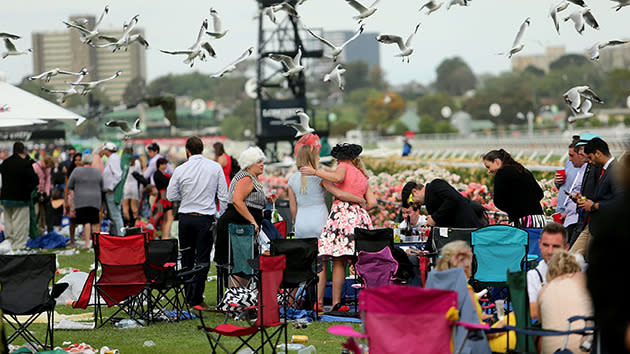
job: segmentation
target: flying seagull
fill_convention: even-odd
[[[134,29],[138,22],[139,15],[135,15],[130,21],[128,25],[126,22],[123,26],[123,32],[120,38],[118,39],[109,36],[99,35],[98,38],[108,41],[110,43],[99,45],[91,45],[97,48],[113,47],[112,53],[123,48],[126,52],[130,43],[137,42],[146,47],[149,46],[148,42],[139,34],[132,35],[129,33]]]
[[[84,67],[77,73],[73,73],[76,77],[76,79],[71,83],[69,84],[75,84],[81,82],[85,76],[89,74],[88,70]]]
[[[427,8],[427,10],[428,10],[426,14],[429,15],[434,12],[438,10],[443,4],[443,2],[438,2],[435,0],[429,0],[429,1],[425,3],[420,7],[419,11],[422,11],[423,8]]]
[[[382,43],[387,44],[397,44],[401,52],[395,55],[396,56],[402,57],[403,63],[406,57],[408,64],[409,62],[409,56],[415,51],[411,46],[411,42],[419,27],[421,23],[418,23],[413,31],[404,43],[402,37],[395,35],[390,35],[384,34],[376,36],[376,40]]]
[[[611,41],[602,42],[598,42],[593,45],[588,51],[589,55],[590,60],[599,60],[600,54],[600,49],[611,46],[623,45],[624,44],[630,42],[630,40],[609,40]]]
[[[120,120],[106,122],[105,125],[108,127],[118,127],[122,131],[124,135],[124,139],[126,139],[139,134],[143,132],[139,129],[140,120],[138,117],[135,121],[132,127],[130,126],[128,122]]]
[[[21,38],[20,36],[7,33],[3,32],[0,32],[0,38],[6,38],[14,40],[16,40]]]
[[[75,86],[79,86],[83,88],[81,95],[85,95],[94,89],[99,85],[103,83],[114,79],[118,77],[123,72],[119,71],[109,77],[99,80],[87,82],[65,82],[68,84],[74,87]]]
[[[283,73],[284,76],[288,76],[296,74],[304,70],[304,66],[300,64],[302,53],[299,47],[296,56],[293,58],[283,54],[272,54],[274,53],[269,54],[269,58],[284,63],[287,69],[287,71]]]
[[[223,30],[222,23],[217,11],[215,9],[211,8],[210,10],[210,14],[213,20],[213,30],[212,32],[208,31],[206,33],[211,36],[217,39],[219,39],[225,36],[228,31],[227,29]]]
[[[288,13],[291,17],[299,18],[298,14],[294,7],[290,5],[287,1],[285,1],[277,5],[268,6],[263,9],[258,11],[254,18],[258,18],[259,16],[264,15],[268,17],[273,24],[277,24],[277,19],[274,13],[282,10]]]
[[[65,71],[58,68],[54,68],[54,69],[47,71],[44,72],[38,75],[28,77],[28,80],[41,80],[45,82],[50,82],[51,78],[60,74],[67,75],[73,75],[78,76],[82,74],[73,72]]]
[[[195,58],[200,57],[201,60],[206,60],[206,51],[209,56],[215,57],[216,53],[208,41],[204,41],[204,33],[207,31],[208,21],[204,20],[202,24],[196,41],[189,49],[185,50],[174,51],[160,50],[162,52],[167,54],[176,55],[184,54],[188,56],[184,61],[185,64],[189,64],[193,68]]]
[[[468,6],[468,0],[450,0],[448,4],[447,5],[447,10],[451,10],[449,9],[454,5],[464,6]]]
[[[343,75],[347,70],[343,68],[341,64],[337,64],[333,69],[332,71],[324,75],[323,81],[325,82],[329,82],[332,80],[336,81],[338,86],[340,90],[344,91]]]
[[[349,43],[357,38],[364,30],[364,24],[361,25],[357,32],[350,38],[340,46],[336,46],[328,40],[318,35],[313,32],[307,27],[307,31],[313,36],[321,42],[326,45],[332,50],[331,54],[334,62],[344,49]]]
[[[574,23],[576,31],[580,34],[582,34],[585,28],[585,23],[589,24],[589,25],[595,29],[599,29],[599,25],[594,17],[591,12],[590,8],[581,8],[571,13],[568,17],[564,18],[564,21],[572,20]]]
[[[72,86],[68,88],[63,90],[52,90],[44,87],[40,87],[42,91],[54,94],[62,94],[57,100],[57,102],[61,104],[65,103],[66,100],[68,96],[79,94],[82,92],[76,89],[76,88]]]
[[[221,70],[221,71],[210,76],[215,78],[219,77],[223,77],[224,74],[229,73],[235,70],[236,70],[236,66],[250,57],[254,50],[254,47],[249,47],[242,55],[233,62],[228,65]]]
[[[568,117],[568,122],[571,123],[575,122],[577,120],[586,119],[590,118],[594,116],[594,114],[590,112],[590,110],[592,106],[592,101],[588,99],[584,99],[578,110],[574,110],[571,106],[572,115]]]
[[[519,31],[516,36],[511,48],[507,54],[509,58],[510,58],[515,54],[519,52],[524,48],[524,44],[522,43],[522,39],[525,32],[530,25],[531,21],[529,17],[523,22],[523,23],[520,27]],[[507,53],[500,53],[498,54],[503,55]]]
[[[560,12],[564,10],[569,6],[569,2],[565,0],[563,0],[559,3],[551,6],[549,13],[550,17],[551,17],[555,27],[558,34],[560,34],[559,27],[559,23],[557,17],[558,12]]]
[[[105,6],[104,10],[92,30],[90,30],[86,27],[87,23],[87,19],[76,20],[78,21],[69,22],[61,21],[69,28],[73,28],[77,30],[81,33],[80,38],[83,43],[90,43],[94,40],[98,39],[99,33],[98,29],[104,17],[109,11],[109,6]]]
[[[369,8],[367,8],[357,1],[355,0],[346,0],[346,2],[356,10],[359,12],[359,15],[352,17],[356,20],[360,20],[358,21],[361,22],[376,12],[377,8],[373,7],[381,0],[377,0],[372,3]]]
[[[29,47],[29,49],[18,51],[15,46],[8,37],[5,37],[4,40],[6,51],[2,53],[2,59],[4,59],[8,57],[9,56],[14,56],[27,54],[33,51]]]
[[[622,8],[626,6],[630,6],[630,0],[611,0],[618,3],[612,8],[614,9],[617,11],[618,11]]]
[[[293,128],[297,131],[295,137],[299,137],[305,135],[309,133],[314,132],[314,129],[309,126],[310,117],[301,109],[295,110],[299,118],[299,123],[292,122],[288,121],[283,122],[284,125],[289,126]]]
[[[583,98],[602,104],[605,102],[588,86],[575,86],[563,94],[563,97],[565,101],[573,111],[579,113],[581,112],[582,98]]]

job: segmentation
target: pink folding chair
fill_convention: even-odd
[[[377,252],[373,252],[359,251],[358,260],[355,266],[356,271],[363,281],[364,283],[364,288],[372,288],[384,286],[392,284],[393,280],[393,276],[396,272],[398,268],[398,263],[393,257],[389,247],[386,247]]]
[[[451,341],[453,325],[461,325],[470,329],[488,329],[487,325],[458,322],[455,318],[448,319],[447,314],[457,310],[457,293],[449,290],[428,289],[416,287],[396,285],[390,285],[385,287],[366,289],[359,293],[359,302],[363,323],[364,333],[357,332],[352,327],[345,325],[332,326],[327,330],[332,334],[353,337],[344,345],[354,353],[362,353],[361,349],[352,338],[364,338],[368,341],[370,353],[407,353],[412,347],[414,353],[439,354],[453,353]]]

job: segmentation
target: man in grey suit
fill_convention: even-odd
[[[600,138],[593,138],[585,145],[584,150],[589,162],[595,167],[602,169],[596,185],[595,190],[591,199],[583,197],[580,195],[576,196],[578,201],[578,207],[588,212],[590,216],[588,226],[578,237],[571,249],[571,253],[580,253],[584,254],[587,250],[591,236],[599,227],[599,223],[602,215],[623,196],[623,191],[622,187],[616,180],[615,174],[616,160],[611,154],[607,143]]]

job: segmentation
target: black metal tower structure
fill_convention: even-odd
[[[262,12],[265,8],[283,3],[283,0],[256,0],[261,14],[258,19],[258,46],[256,104],[256,143],[273,161],[278,159],[277,152],[277,142],[286,141],[292,144],[295,139],[295,130],[282,124],[287,121],[299,121],[295,111],[300,108],[307,112],[306,85],[304,71],[294,75],[284,76],[285,69],[282,64],[269,58],[269,54],[283,54],[294,58],[300,48],[302,55],[302,61],[323,56],[323,50],[308,50],[314,46],[304,42],[302,38],[307,38],[310,42],[312,37],[305,35],[306,31],[299,25],[299,19],[289,15],[286,11],[279,11],[275,13],[277,17],[277,24],[272,23]],[[287,2],[299,11],[298,0],[288,0]],[[313,115],[310,125],[316,129]],[[319,131],[320,135],[329,133]]]

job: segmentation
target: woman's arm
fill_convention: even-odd
[[[289,205],[293,223],[295,223],[297,212],[297,202],[296,197],[291,187],[289,185],[288,191],[289,201]]]
[[[223,167],[225,167],[227,164],[227,157],[226,159],[225,154],[222,154],[222,155],[218,157],[217,162]]]
[[[365,195],[367,203],[366,210],[368,210],[368,211],[377,206],[377,201],[375,196],[370,186],[368,186],[367,190]]]
[[[308,176],[313,175],[334,183],[341,183],[344,181],[346,173],[346,168],[343,166],[338,166],[334,172],[329,172],[319,169],[315,169],[309,166],[302,166],[299,171],[303,174]]]
[[[253,182],[251,178],[247,176],[243,178],[238,181],[233,193],[232,203],[239,214],[245,218],[248,221],[255,226],[255,231],[257,235],[259,231],[259,225],[257,224],[255,219],[246,206],[244,200],[253,190],[254,186]]]
[[[366,202],[364,199],[353,194],[342,190],[329,181],[322,180],[321,185],[336,198],[340,200],[358,204],[365,208]]]

